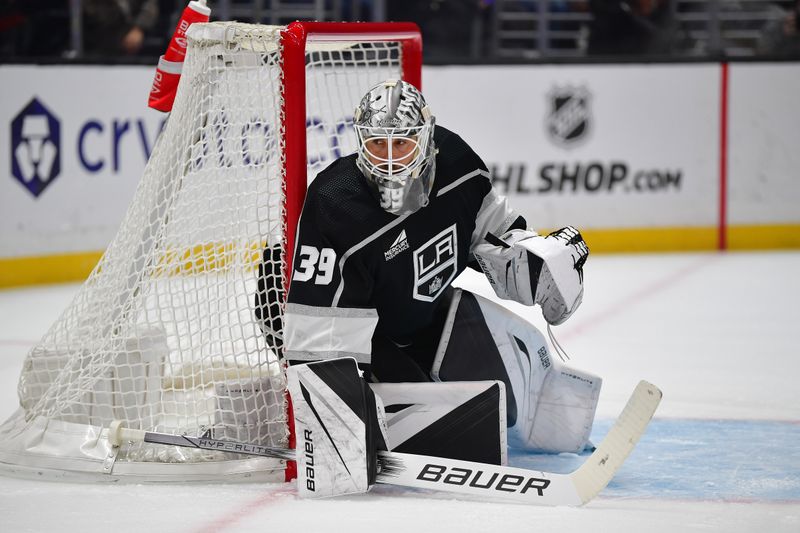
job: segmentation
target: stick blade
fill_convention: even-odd
[[[638,384],[619,417],[606,436],[586,462],[571,475],[577,492],[583,505],[590,500],[606,487],[633,449],[645,431],[662,398],[662,391],[649,382],[642,380]]]

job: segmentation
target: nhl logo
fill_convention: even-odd
[[[587,88],[566,86],[553,88],[548,94],[549,106],[549,112],[546,125],[548,134],[554,143],[562,146],[569,147],[573,146],[585,139],[590,127],[590,115],[589,104],[591,96]]]

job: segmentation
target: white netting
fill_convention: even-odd
[[[152,155],[121,228],[77,296],[26,359],[19,384],[20,410],[0,428],[0,463],[37,468],[122,474],[132,465],[149,462],[188,465],[236,463],[235,469],[205,469],[214,474],[273,468],[263,460],[145,443],[123,448],[109,466],[109,450],[101,431],[117,418],[130,428],[197,435],[210,428],[215,436],[277,447],[287,443],[284,379],[273,345],[280,342],[279,304],[263,307],[263,322],[256,311],[259,265],[266,256],[261,290],[269,290],[271,303],[281,298],[284,233],[284,174],[282,153],[280,28],[229,23],[215,23],[191,28],[189,48],[174,109]],[[352,42],[309,46],[306,53],[308,166],[311,177],[338,156],[353,152],[352,113],[362,93],[380,80],[400,76],[400,51],[398,43]],[[275,335],[266,336],[261,328],[275,328]],[[145,474],[162,476],[148,466]]]

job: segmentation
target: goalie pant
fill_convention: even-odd
[[[377,450],[387,450],[385,418],[382,404],[360,376],[355,359],[344,358],[293,366],[288,369],[288,386],[293,403],[297,444],[298,489],[302,497],[313,498],[366,492],[377,478]]]
[[[489,462],[498,456],[482,445],[467,450],[463,445],[457,447],[441,442],[460,435],[471,442],[476,442],[475,435],[479,430],[469,427],[474,413],[466,403],[460,410],[471,415],[462,418],[459,427],[452,423],[456,416],[449,417],[451,422],[436,424],[445,431],[434,431],[432,423],[426,423],[431,429],[412,438],[397,431],[399,416],[414,416],[423,411],[429,415],[437,410],[441,397],[453,398],[452,390],[443,390],[453,383],[498,381],[504,385],[503,416],[507,423],[509,440],[514,447],[532,451],[554,453],[582,451],[588,444],[602,382],[599,376],[562,362],[552,353],[544,337],[535,326],[495,302],[461,289],[453,290],[440,325],[407,348],[387,349],[387,342],[379,345],[380,350],[373,353],[373,369],[378,369],[379,388],[372,388],[383,399],[389,418],[389,446],[394,451]],[[398,383],[406,399],[398,401],[387,395],[389,382],[413,380],[416,375],[439,382],[414,388],[407,383]],[[430,349],[428,362],[414,356],[429,353],[422,349]],[[486,409],[479,416],[493,417]],[[469,455],[457,455],[456,447]],[[488,410],[492,402],[483,402]]]
[[[382,371],[376,376],[383,382],[372,387],[387,407],[390,448],[394,451],[495,463],[497,455],[490,451],[488,438],[484,446],[454,446],[445,442],[463,435],[462,442],[476,443],[475,433],[484,432],[497,436],[497,431],[470,427],[478,416],[494,419],[489,410],[493,402],[483,401],[484,410],[470,408],[466,402],[458,410],[470,416],[460,416],[460,423],[456,424],[457,413],[434,425],[445,430],[434,430],[433,423],[425,423],[431,430],[421,431],[416,424],[414,439],[399,432],[398,426],[409,421],[401,416],[429,415],[439,410],[442,397],[455,398],[450,386],[455,384],[498,382],[503,384],[503,419],[508,428],[508,441],[516,448],[546,453],[580,452],[587,446],[603,380],[599,376],[564,363],[552,353],[543,335],[535,326],[497,303],[462,289],[454,289],[437,329],[405,349],[386,350],[386,344],[378,345],[382,351],[373,352],[373,368]],[[430,375],[436,383],[425,383],[415,387],[408,383],[387,383],[393,381],[414,379],[414,373],[409,371],[418,362],[417,373],[427,380]],[[424,348],[430,350],[429,362],[412,358]],[[389,385],[397,385],[404,395],[401,401]]]

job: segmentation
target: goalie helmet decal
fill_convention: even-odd
[[[354,121],[358,142],[357,165],[379,196],[381,207],[388,212],[399,215],[412,213],[427,205],[434,178],[436,150],[433,139],[435,121],[422,95],[413,85],[401,80],[387,80],[370,89],[362,99],[354,114]]]

